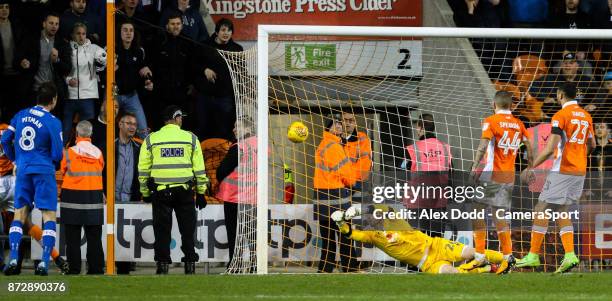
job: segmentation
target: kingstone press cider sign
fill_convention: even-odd
[[[298,37],[281,36],[273,38],[269,46],[271,71],[272,75],[367,76],[422,76],[422,44],[419,38],[411,40],[407,38],[399,39],[375,37],[302,36]],[[235,25],[233,38],[247,48],[252,47],[257,39],[257,25],[262,24],[353,26],[376,26],[417,27],[422,26],[422,0],[416,0],[205,0],[208,10],[214,21],[224,18],[230,18]],[[373,62],[372,58],[385,58],[379,62]]]

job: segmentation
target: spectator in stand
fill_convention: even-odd
[[[587,53],[584,51],[576,51],[576,60],[578,64],[578,68],[581,74],[589,77],[593,77],[593,66],[587,57]],[[552,67],[551,73],[560,73],[562,70],[564,64],[563,61],[559,61]],[[569,53],[574,53],[566,48],[563,52],[563,56]]]
[[[605,121],[598,121],[594,123],[594,127],[596,140],[596,148],[591,152],[589,160],[589,170],[594,171],[594,170],[605,171],[612,171],[612,133],[610,129],[610,124]]]
[[[134,139],[137,126],[137,115],[130,112],[125,112],[120,118],[118,123],[119,127],[119,134],[115,141],[115,156],[116,160],[115,171],[116,180],[115,181],[115,202],[139,202],[142,198],[139,190],[138,173],[138,162],[141,144]],[[132,262],[116,262],[117,274],[129,274]]]
[[[585,103],[584,109],[590,113],[594,119],[598,119],[607,120],[612,116],[612,71],[609,71],[604,75],[602,85],[599,90],[591,101]]]
[[[183,108],[187,108],[188,92],[191,76],[189,75],[193,47],[190,42],[184,38],[179,36],[182,29],[182,15],[178,12],[173,12],[168,17],[168,21],[166,25],[166,31],[160,39],[151,55],[152,69],[157,84],[155,88],[158,99],[156,102],[157,106],[154,111],[160,112],[163,107],[173,104]]]
[[[612,0],[608,0],[608,9],[607,13],[604,13],[601,15],[606,16],[607,14],[607,17],[606,18],[602,18],[602,22],[598,28],[606,29],[612,29]]]
[[[56,13],[48,13],[45,17],[42,23],[43,28],[40,34],[26,37],[22,46],[20,46],[16,56],[19,63],[18,70],[23,74],[24,86],[27,90],[22,93],[29,96],[27,102],[34,99],[34,91],[38,90],[42,83],[49,81],[54,83],[58,92],[58,105],[61,105],[66,96],[66,86],[65,77],[71,72],[71,52],[70,45],[62,39],[56,36],[59,26],[60,19]],[[27,106],[31,104],[24,104],[22,107]]]
[[[508,0],[509,14],[510,20],[512,24],[512,27],[542,27],[547,23],[549,10],[549,5],[548,0]]]
[[[107,124],[106,111],[107,113],[106,106],[106,100],[105,98],[101,105],[100,109],[100,113],[97,118],[90,120],[93,128],[93,133],[91,137],[92,143],[97,147],[103,152],[104,156],[106,156],[106,132]],[[118,102],[114,102],[114,116],[117,117],[119,110]]]
[[[65,8],[58,10],[51,7],[56,1],[41,0],[21,1],[13,1],[9,0],[11,3],[11,7],[13,10],[13,14],[14,19],[19,20],[23,26],[24,33],[35,33],[40,31],[40,23],[46,16],[50,12],[59,12],[64,11]],[[68,3],[66,0],[66,8]]]
[[[142,10],[138,10],[139,0],[120,0],[115,18],[116,24],[122,24],[131,19],[135,27],[135,31],[142,35],[140,43],[146,49],[152,45],[153,35],[154,30],[151,26],[151,24],[156,24],[159,22],[152,22],[151,17],[143,12]],[[120,28],[116,28],[116,36],[120,36]]]
[[[136,34],[134,24],[129,19],[126,22],[120,25],[121,35],[121,41],[118,45],[116,54],[117,58],[117,62],[115,71],[118,90],[117,101],[121,110],[135,113],[138,124],[138,130],[136,135],[143,140],[149,134],[145,113],[138,94],[139,88],[143,87],[149,91],[153,91],[152,73],[150,69],[145,63],[145,50],[138,45],[138,40],[135,38]]]
[[[89,14],[93,15],[99,19],[105,18],[106,16],[106,1],[100,0],[87,0],[88,3],[86,7],[86,13]],[[101,22],[104,23],[106,22]]]
[[[502,27],[503,12],[499,4],[501,0],[450,0],[449,3],[453,9],[454,13],[454,19],[457,26],[462,27],[471,27],[494,28]]]
[[[86,25],[88,30],[87,38],[93,43],[99,45],[105,45],[105,36],[99,23],[97,16],[91,14],[86,11],[87,4],[86,0],[70,0],[70,9],[66,10],[61,16],[61,22],[59,32],[59,36],[67,40],[71,40],[72,36],[72,31],[76,23],[81,23]]]
[[[189,0],[176,0],[177,4],[177,8],[169,8],[164,11],[160,20],[161,26],[165,26],[167,23],[168,16],[177,11],[182,15],[182,19],[183,27],[181,33],[184,36],[196,42],[203,43],[210,38],[201,15],[197,9],[189,5]]]
[[[223,138],[229,140],[233,139],[232,132],[233,125],[236,120],[235,102],[232,82],[228,68],[224,60],[217,51],[213,54],[206,48],[197,51],[198,57],[198,63],[194,64],[196,68],[195,75],[195,86],[199,93],[199,95],[196,106],[198,113],[198,127],[200,131],[200,137],[209,138]],[[232,38],[234,27],[233,23],[228,19],[223,18],[217,22],[214,33],[208,41],[207,45],[219,50],[239,52],[243,50],[242,46],[234,42]]]
[[[137,170],[139,152],[141,143],[134,140],[137,122],[137,115],[130,112],[126,112],[121,115],[118,123],[119,127],[119,136],[115,139],[116,165],[116,171],[115,199],[119,202],[139,202],[141,197],[139,190],[139,186]]]
[[[584,193],[590,200],[599,201],[612,198],[612,190],[609,185],[610,181],[610,171],[612,171],[612,143],[611,136],[610,125],[606,120],[594,121],[594,127],[596,146],[588,157],[588,174],[586,184],[587,188]]]
[[[19,91],[25,90],[24,89],[14,88],[23,85],[18,72],[19,68],[19,62],[17,59],[17,47],[21,44],[25,34],[19,21],[11,17],[11,6],[8,0],[0,0],[0,81],[0,110],[4,113],[2,116],[4,120],[0,120],[9,123],[14,114],[24,107],[23,102],[26,95],[20,95]]]
[[[457,26],[464,27],[499,28],[507,26],[507,19],[504,12],[505,5],[499,0],[448,0],[449,4],[452,8],[454,12],[454,20]],[[514,57],[514,51],[506,39],[488,39],[474,38],[469,40],[471,41],[474,49],[488,73],[490,78],[494,78],[503,81],[510,81],[512,74],[512,60]],[[506,51],[498,51],[503,48]]]
[[[561,5],[553,14],[550,21],[550,28],[579,29],[589,28],[589,16],[580,9],[580,0],[564,0],[564,5]]]
[[[158,24],[160,19],[161,14],[167,7],[174,6],[176,9],[176,5],[172,5],[173,0],[142,0],[144,1],[139,1],[138,5],[137,10],[143,12],[147,17],[148,21],[154,24]]]
[[[106,65],[106,51],[86,38],[87,32],[87,26],[82,23],[75,23],[73,30],[72,40],[70,44],[72,51],[72,70],[66,80],[68,84],[68,98],[64,106],[63,127],[63,134],[65,138],[69,137],[72,127],[74,115],[78,113],[80,120],[88,120],[95,117],[95,103],[98,99],[98,78],[95,65],[96,63]]]
[[[588,103],[592,98],[593,89],[595,88],[596,84],[591,77],[582,74],[575,53],[570,52],[564,55],[559,73],[552,73],[534,82],[528,91],[532,96],[548,105],[554,103],[554,99],[556,91],[556,86],[561,82],[576,82],[578,92],[577,99],[582,102]]]
[[[612,29],[612,0],[581,0],[581,8],[589,17],[591,25],[591,28],[606,29]]]

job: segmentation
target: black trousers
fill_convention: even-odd
[[[331,273],[336,265],[336,258],[337,242],[339,246],[341,268],[343,272],[352,272],[358,269],[357,253],[354,246],[354,241],[347,236],[340,233],[336,224],[330,217],[333,212],[341,209],[346,210],[350,204],[338,205],[329,205],[315,204],[315,215],[318,219],[319,231],[322,242],[318,272]]]
[[[102,244],[102,225],[78,225],[64,224],[66,240],[66,251],[67,261],[69,265],[69,274],[80,274],[81,270],[81,229],[84,228],[87,245],[87,252],[86,256],[88,267],[87,274],[104,274],[104,256]]]
[[[234,253],[236,238],[237,224],[238,218],[237,213],[238,215],[238,203],[224,202],[223,204],[225,223],[227,233],[229,253],[229,257],[228,266],[230,262],[231,263]]]
[[[243,271],[249,273],[254,271],[256,259],[256,225],[257,207],[252,204],[240,204],[241,208],[237,203],[224,202],[224,211],[225,225],[227,233],[228,243],[229,258],[227,266],[229,268],[233,258],[236,256],[242,259],[247,251],[247,259],[251,264]],[[239,218],[243,222],[241,229],[242,244],[235,254],[238,223]]]
[[[182,262],[197,262],[199,257],[195,251],[195,241],[197,217],[195,207],[194,195],[192,190],[187,190],[182,187],[176,187],[156,192],[152,196],[153,218],[153,226],[155,239],[154,246],[154,260],[157,262],[171,263],[170,250],[172,223],[172,212],[175,212],[182,242],[181,249],[184,255]]]

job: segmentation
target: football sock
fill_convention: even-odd
[[[43,224],[42,247],[43,247],[42,260],[48,267],[48,265],[52,249],[54,248],[56,236],[56,222],[52,221],[48,221]]]
[[[17,220],[13,220],[11,224],[9,232],[10,254],[10,259],[13,260],[13,259],[18,260],[19,255],[19,248],[21,239],[23,235],[23,226],[22,222]]]

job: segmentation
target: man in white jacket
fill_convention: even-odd
[[[70,42],[72,63],[72,68],[70,74],[65,78],[68,85],[68,98],[64,106],[63,125],[64,142],[69,140],[73,124],[73,118],[78,112],[80,120],[87,120],[95,117],[95,103],[99,97],[98,92],[98,77],[96,73],[96,63],[102,65],[106,65],[106,51],[97,45],[93,44],[86,38],[87,32],[87,27],[82,23],[75,23],[72,33],[72,41]]]

